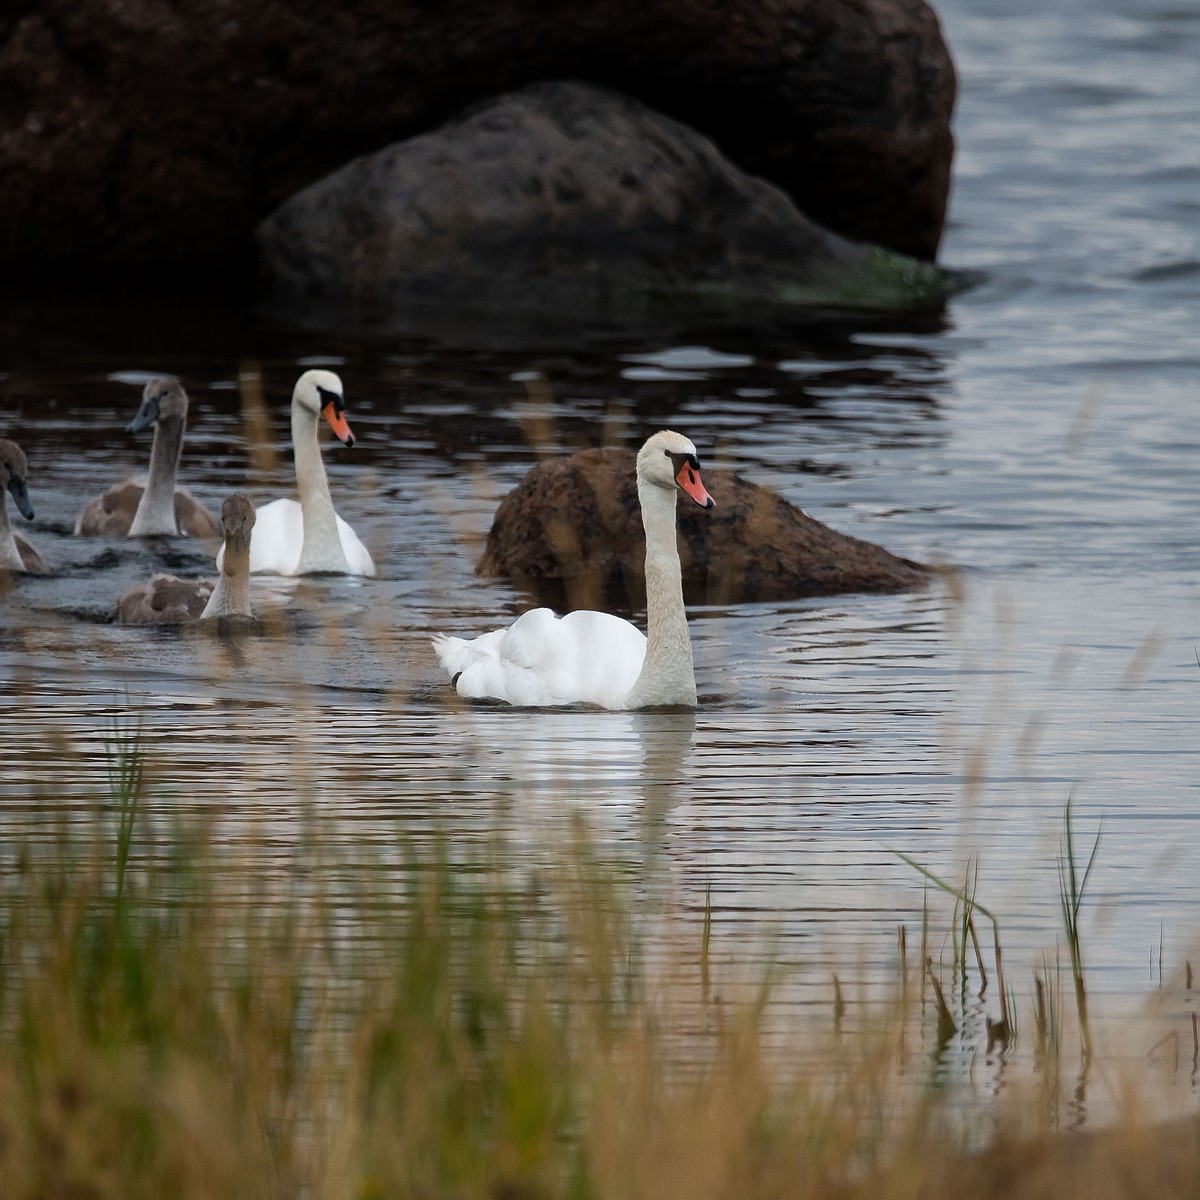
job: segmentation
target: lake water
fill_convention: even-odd
[[[1138,1],[948,4],[940,9],[961,75],[954,196],[942,261],[980,276],[939,318],[572,328],[438,320],[386,338],[303,332],[257,318],[236,299],[177,299],[187,281],[172,278],[144,302],[2,303],[2,431],[27,449],[36,523],[14,520],[58,570],[0,595],[0,792],[11,799],[50,779],[65,800],[94,789],[111,720],[142,725],[162,803],[219,813],[222,836],[262,856],[263,872],[286,871],[309,800],[333,838],[388,854],[439,829],[466,840],[502,826],[520,862],[552,856],[565,814],[584,813],[651,903],[697,941],[710,888],[716,971],[753,979],[769,959],[790,965],[779,1017],[828,1011],[834,971],[851,998],[893,977],[898,924],[917,937],[925,889],[895,849],[956,880],[977,860],[979,898],[1001,917],[1010,984],[1026,1009],[1035,966],[1061,942],[1056,869],[1065,800],[1073,794],[1081,844],[1104,826],[1083,925],[1095,1007],[1124,1019],[1163,988],[1175,1017],[1195,1003],[1177,987],[1184,960],[1200,963],[1200,559],[1195,536],[1200,386],[1200,8]],[[666,424],[694,438],[704,461],[734,466],[836,528],[959,570],[952,584],[914,595],[841,597],[691,612],[701,706],[696,715],[522,712],[456,703],[427,644],[433,631],[482,632],[514,617],[529,598],[472,573],[496,503],[536,459],[610,441],[631,445]],[[116,596],[157,569],[204,573],[203,546],[114,544],[68,536],[85,499],[145,465],[149,441],[124,435],[146,373],[179,373],[194,402],[182,476],[214,511],[235,487],[266,500],[291,488],[286,405],[297,372],[319,363],[341,372],[357,446],[325,445],[334,498],[381,564],[379,580],[254,581],[268,633],[239,641],[107,624]],[[248,447],[241,400],[262,385],[269,403],[270,439]],[[1136,1062],[1169,1024],[1135,1028],[1130,1052]],[[29,813],[9,803],[5,832],[28,831]],[[930,896],[943,930],[951,902]]]

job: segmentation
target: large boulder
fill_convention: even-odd
[[[845,240],[808,221],[780,189],[733,166],[706,137],[630,98],[591,85],[543,82],[495,100],[440,129],[358,159],[289,200],[258,229],[263,271],[279,291],[308,303],[325,302],[372,317],[418,304],[556,309],[640,308],[690,301],[902,308],[930,305],[944,294],[937,267]]]
[[[506,576],[554,606],[574,609],[613,605],[636,608],[645,604],[645,540],[636,488],[636,455],[632,450],[608,447],[551,459],[535,466],[499,504],[476,572],[484,576]],[[693,604],[731,604],[860,591],[883,592],[919,588],[928,581],[929,568],[823,525],[772,491],[745,480],[729,470],[705,467],[701,473],[716,507],[704,511],[680,497],[677,521],[685,600]]]
[[[312,0],[17,0],[0,15],[0,264],[128,265],[186,262],[216,270],[250,254],[253,227],[286,197],[356,156],[433,127],[464,106],[542,78],[585,78],[634,94],[711,136],[733,162],[780,185],[808,215],[842,234],[924,257],[934,256],[942,226],[949,180],[954,71],[935,16],[924,0],[603,0],[584,5],[537,0],[348,0],[338,5]]]

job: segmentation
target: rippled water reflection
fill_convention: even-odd
[[[565,814],[584,812],[644,893],[698,927],[711,888],[715,957],[729,973],[753,976],[770,957],[794,965],[780,1003],[827,1010],[833,970],[852,988],[892,978],[897,924],[919,928],[924,890],[895,848],[960,878],[968,858],[980,861],[979,897],[1003,916],[1008,966],[1022,1004],[1037,960],[1059,938],[1056,865],[1064,800],[1074,792],[1081,829],[1106,828],[1085,928],[1093,988],[1102,1011],[1129,1013],[1198,950],[1200,885],[1194,863],[1200,808],[1200,594],[1194,536],[1200,168],[1188,156],[1200,118],[1200,20],[1126,0],[1095,10],[1063,0],[1050,11],[943,4],[963,83],[954,215],[945,258],[985,275],[938,320],[575,329],[458,327],[442,319],[402,335],[335,337],[272,327],[222,299],[177,306],[26,304],[3,312],[5,430],[30,452],[35,544],[59,570],[49,579],[24,579],[0,598],[0,751],[6,800],[39,783],[69,802],[94,787],[109,721],[142,722],[162,805],[218,813],[223,837],[253,845],[266,871],[284,869],[310,803],[335,838],[388,855],[442,827],[454,838],[482,837],[499,823],[530,862],[553,852]],[[533,713],[458,704],[439,675],[427,639],[432,631],[482,632],[522,610],[529,598],[472,573],[495,503],[536,459],[612,440],[632,445],[663,424],[687,431],[709,461],[736,466],[830,524],[911,557],[957,564],[959,575],[918,595],[846,597],[691,613],[701,704],[698,714]],[[343,373],[356,448],[325,448],[335,498],[382,566],[379,580],[254,581],[255,605],[270,618],[263,636],[229,642],[193,633],[119,628],[105,622],[117,594],[155,569],[204,572],[208,551],[192,544],[107,544],[68,536],[84,499],[145,463],[149,444],[123,435],[144,371],[177,371],[194,397],[184,477],[213,509],[236,486],[264,500],[291,487],[285,404],[296,372],[319,361]],[[246,444],[241,395],[260,376],[270,405],[271,441]],[[11,835],[29,816],[12,802],[3,818]]]

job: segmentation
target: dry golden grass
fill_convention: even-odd
[[[712,1021],[685,1023],[703,999],[693,947],[686,971],[645,965],[632,898],[597,862],[583,830],[538,879],[517,876],[501,846],[416,851],[382,888],[379,863],[327,864],[315,839],[298,853],[289,876],[269,883],[202,824],[170,826],[146,813],[138,747],[127,743],[113,750],[112,788],[87,815],[40,800],[40,837],[3,848],[0,905],[0,1180],[12,1200],[254,1197],[323,1200],[417,1197],[691,1200],[887,1197],[1194,1196],[1200,1193],[1200,1124],[1139,1125],[1132,1101],[1116,1128],[1076,1137],[1051,1136],[1062,1110],[1065,1070],[1032,1071],[992,1108],[999,1135],[958,1112],[960,1090],[924,1086],[911,1063],[930,1054],[935,1023],[914,1000],[917,965],[905,991],[838,1034],[799,1030],[786,1040],[764,1027],[761,1004],[724,1000]]]

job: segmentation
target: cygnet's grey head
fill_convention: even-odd
[[[188,396],[179,381],[170,377],[155,377],[145,383],[141,402],[136,415],[126,428],[127,433],[139,433],[155,424],[178,420],[186,420],[188,408]]]
[[[18,509],[27,520],[32,520],[35,514],[30,501],[27,488],[27,459],[19,445],[11,440],[0,439],[0,484],[11,494]]]
[[[249,499],[244,494],[236,493],[224,500],[221,511],[221,519],[225,540],[248,543],[256,520],[256,511]]]

